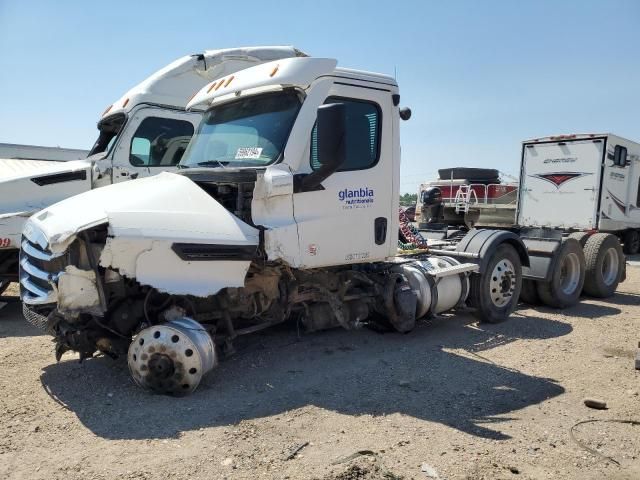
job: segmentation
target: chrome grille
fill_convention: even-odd
[[[20,273],[19,277],[21,289],[21,298],[24,303],[30,305],[41,305],[52,304],[57,301],[57,294],[54,286],[60,272],[64,270],[66,261],[66,255],[55,255],[49,252],[36,243],[31,241],[25,236],[23,236],[21,247],[19,266]]]

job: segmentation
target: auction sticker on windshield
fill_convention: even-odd
[[[257,147],[241,147],[237,149],[235,159],[259,159],[261,155],[263,148]]]

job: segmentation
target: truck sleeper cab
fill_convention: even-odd
[[[471,304],[482,320],[494,322],[506,319],[515,307],[521,284],[521,267],[529,263],[523,244],[512,232],[474,231],[457,242],[442,242],[438,250],[397,255],[399,169],[400,165],[398,87],[390,76],[337,68],[335,59],[293,58],[271,62],[228,75],[201,88],[186,108],[202,108],[206,112],[182,159],[178,174],[166,173],[85,193],[50,207],[31,218],[24,231],[25,241],[21,256],[21,285],[26,317],[46,327],[55,336],[57,358],[68,350],[78,351],[82,359],[98,352],[113,356],[126,354],[133,379],[141,386],[165,393],[184,394],[195,390],[203,375],[216,365],[220,353],[232,353],[234,338],[295,318],[309,332],[340,326],[351,329],[375,322],[404,333],[413,329],[418,319]]]

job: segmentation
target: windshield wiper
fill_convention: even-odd
[[[224,166],[229,163],[228,161],[224,162],[223,162],[219,160],[207,160],[209,161],[200,162],[195,165],[200,166],[215,166],[216,164],[222,167],[223,169],[227,167]]]

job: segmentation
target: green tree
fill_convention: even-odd
[[[400,196],[400,205],[403,206],[411,206],[416,204],[417,200],[417,194],[412,194],[406,193],[401,195]]]

